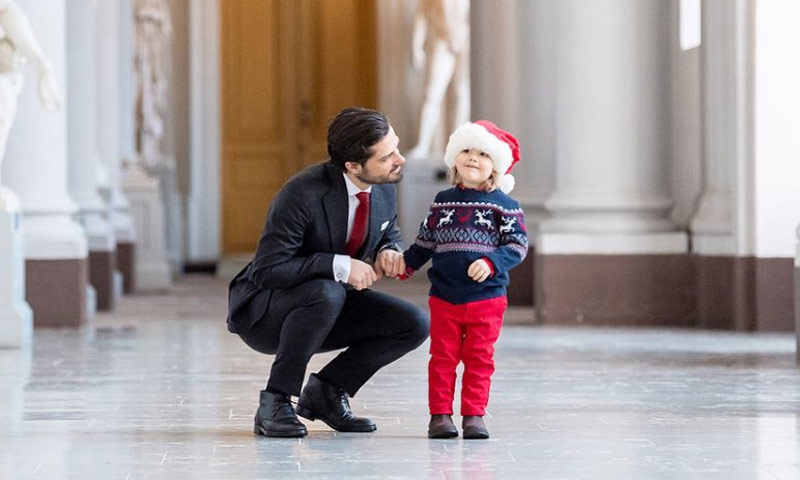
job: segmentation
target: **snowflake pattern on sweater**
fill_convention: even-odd
[[[505,295],[509,280],[508,271],[522,262],[528,251],[528,242],[524,214],[516,201],[498,189],[491,192],[455,187],[438,193],[420,227],[416,242],[403,254],[410,274],[419,269],[432,258],[432,265],[427,274],[431,282],[430,294],[453,304],[461,304]],[[481,257],[491,261],[494,272],[485,282],[477,283],[466,274],[470,264]]]

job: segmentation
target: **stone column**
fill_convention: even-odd
[[[215,264],[220,256],[220,184],[220,113],[219,77],[214,75],[203,75],[208,71],[219,71],[220,54],[219,49],[220,38],[219,29],[219,0],[208,0],[203,2],[189,2],[190,16],[190,108],[193,113],[190,117],[189,180],[189,194],[187,200],[187,234],[186,239],[187,261],[197,264]]]
[[[99,310],[111,310],[115,303],[114,274],[116,270],[116,239],[108,217],[108,206],[101,197],[98,189],[100,158],[97,148],[96,100],[95,51],[94,9],[98,0],[84,0],[69,3],[67,12],[69,61],[68,66],[68,95],[70,99],[68,118],[70,173],[70,191],[79,207],[79,218],[86,231],[89,248],[89,279],[97,294],[97,306]]]
[[[575,323],[643,323],[684,325],[692,323],[693,291],[687,278],[692,278],[685,233],[677,232],[668,215],[672,202],[668,193],[669,75],[669,3],[658,0],[607,0],[596,2],[566,0],[557,2],[556,23],[557,41],[556,99],[556,187],[546,204],[553,217],[539,223],[539,235],[534,235],[537,252],[536,305],[539,319],[548,322]]]
[[[89,316],[87,310],[93,310],[93,298],[87,303],[88,271],[88,258],[87,239],[83,227],[72,219],[78,208],[67,191],[67,127],[66,96],[61,110],[55,113],[46,113],[39,104],[35,80],[30,76],[19,97],[18,114],[8,142],[5,161],[4,180],[19,196],[22,213],[26,264],[26,296],[33,310],[35,326],[78,326],[84,324]],[[18,0],[19,5],[31,21],[33,30],[52,66],[62,93],[66,93],[66,2],[62,0]]]
[[[745,59],[737,50],[737,36],[742,34],[744,19],[736,17],[738,1],[720,0],[706,0],[703,4],[702,86],[704,115],[703,120],[704,139],[703,143],[704,185],[698,208],[691,223],[693,250],[699,253],[713,255],[730,255],[734,252],[732,206],[733,175],[736,170],[737,158],[747,153],[741,150],[741,139],[746,133],[740,120],[746,114],[745,97],[739,94],[746,79]]]
[[[120,51],[120,42],[108,41],[100,41],[95,44],[97,62],[95,71],[97,80],[97,136],[103,171],[101,190],[110,206],[110,219],[115,235],[117,251],[117,268],[122,274],[125,294],[133,291],[135,279],[136,230],[130,211],[130,205],[121,188],[120,168],[123,159],[121,155],[121,123],[125,117],[132,114],[132,108],[129,104],[132,93],[123,94],[121,76],[126,75],[122,66],[124,61],[132,62],[132,58],[126,58]],[[98,2],[95,9],[96,19],[95,26],[97,39],[120,39],[127,27],[125,22],[131,21],[129,17],[121,17],[120,11],[126,2],[119,0],[103,0]],[[128,102],[121,101],[122,98],[128,98]]]
[[[668,128],[664,97],[668,94],[666,81],[667,51],[664,23],[659,15],[662,9],[658,0],[608,0],[587,4],[579,0],[559,2],[557,17],[558,42],[556,140],[557,161],[556,190],[546,203],[554,218],[547,224],[547,230],[586,232],[640,232],[669,231],[674,227],[666,215],[672,203],[667,193],[666,133]]]
[[[519,1],[517,20],[520,40],[519,59],[522,82],[518,93],[520,124],[519,136],[523,139],[520,146],[522,162],[514,168],[519,171],[514,176],[527,179],[516,186],[513,195],[524,207],[529,227],[548,216],[543,205],[554,189],[555,179],[555,141],[557,137],[555,128],[556,60],[556,38],[558,34],[555,24],[558,0]]]
[[[489,119],[520,138],[522,159],[515,167],[515,178],[525,180],[518,182],[512,194],[525,210],[529,228],[540,216],[542,199],[538,198],[540,209],[535,207],[535,186],[548,179],[535,173],[537,168],[552,166],[552,158],[533,157],[530,153],[541,137],[535,135],[547,132],[531,118],[537,114],[539,119],[548,118],[546,111],[529,108],[534,95],[551,98],[554,92],[545,90],[548,85],[525,83],[526,89],[521,87],[536,66],[547,70],[546,58],[539,57],[549,47],[554,47],[554,42],[544,40],[550,32],[543,28],[548,13],[553,13],[552,2],[505,0],[478,2],[473,4],[472,17],[483,19],[473,24],[471,69],[474,95],[472,119]],[[533,305],[533,261],[536,253],[532,243],[528,255],[523,263],[511,271],[508,299],[510,305]]]
[[[697,209],[691,221],[692,249],[696,256],[697,274],[698,323],[701,327],[746,330],[751,329],[753,308],[751,289],[754,284],[752,259],[747,255],[737,255],[736,214],[745,208],[733,194],[741,165],[747,162],[750,155],[748,142],[751,132],[748,124],[750,95],[750,60],[748,51],[742,47],[753,19],[745,8],[749,0],[707,0],[703,2],[701,55],[702,67],[701,87],[703,110],[703,187]]]

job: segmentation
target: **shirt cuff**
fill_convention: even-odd
[[[406,280],[410,278],[415,272],[415,270],[410,267],[407,267],[405,272],[398,275],[399,280]]]
[[[397,244],[393,243],[389,243],[385,244],[379,248],[378,253],[386,249],[389,249],[402,253],[402,251]]]
[[[490,274],[489,277],[493,277],[495,274],[495,268],[494,264],[490,258],[486,257],[482,257],[482,261],[483,259],[487,264],[490,270]]]
[[[334,279],[338,282],[343,283],[347,283],[350,274],[351,264],[351,259],[348,255],[335,254],[333,262],[333,271]]]

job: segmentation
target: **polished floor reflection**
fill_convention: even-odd
[[[373,434],[337,434],[319,422],[309,423],[309,436],[303,439],[269,439],[252,435],[252,418],[271,358],[254,353],[225,329],[225,284],[202,276],[184,278],[168,295],[125,297],[115,315],[100,315],[91,327],[80,331],[37,330],[31,353],[0,349],[0,479],[50,478],[101,479],[201,478],[462,479],[795,479],[800,478],[800,370],[794,366],[794,336],[679,331],[529,327],[512,324],[530,317],[529,309],[513,309],[497,347],[497,365],[487,423],[493,437],[489,441],[427,440],[426,376],[427,344],[378,374],[352,402],[355,412],[373,417],[380,428]],[[425,284],[384,283],[384,287],[424,303]],[[332,354],[315,357],[310,369],[317,370]]]

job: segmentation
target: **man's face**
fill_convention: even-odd
[[[346,164],[349,173],[353,174],[357,179],[366,184],[396,183],[402,180],[402,166],[405,162],[405,158],[400,153],[398,149],[399,139],[391,126],[386,136],[377,143],[371,147],[373,154],[365,163],[363,167],[356,163],[349,162]]]

